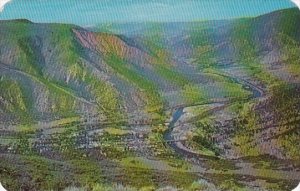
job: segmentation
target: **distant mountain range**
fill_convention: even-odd
[[[217,81],[194,70],[195,67],[203,68],[208,59],[214,59],[216,65],[228,65],[239,60],[237,53],[245,48],[238,45],[238,41],[250,40],[254,44],[257,57],[266,57],[268,53],[280,51],[281,47],[276,45],[277,35],[284,35],[298,43],[300,29],[299,25],[300,19],[298,9],[288,9],[254,18],[248,18],[229,21],[221,21],[182,23],[162,23],[128,24],[105,28],[119,34],[94,32],[73,25],[53,24],[39,24],[24,20],[0,21],[0,35],[1,99],[0,104],[1,122],[10,122],[35,121],[79,115],[87,112],[97,114],[103,119],[114,117],[120,119],[127,118],[123,112],[130,113],[138,110],[153,113],[161,113],[166,107],[187,102],[184,93],[187,85],[198,88],[198,86],[204,87],[209,81],[213,81],[212,90]],[[220,95],[211,95],[218,97],[226,96],[226,91],[218,89]],[[216,56],[212,57],[207,53],[212,53]]]

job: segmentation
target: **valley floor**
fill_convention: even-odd
[[[144,123],[138,122],[117,126],[117,124],[102,123],[92,117],[84,118],[68,118],[55,121],[39,123],[32,127],[9,126],[1,128],[1,159],[2,179],[9,188],[34,189],[38,186],[40,190],[59,189],[68,186],[84,185],[88,188],[97,187],[114,184],[121,184],[133,187],[148,189],[161,188],[171,186],[175,189],[194,190],[202,189],[215,190],[229,189],[236,190],[287,190],[293,188],[300,180],[300,164],[296,161],[276,158],[266,155],[246,157],[236,149],[229,132],[234,118],[228,108],[238,102],[247,102],[265,100],[267,95],[264,89],[242,78],[225,73],[231,78],[242,85],[246,90],[251,92],[250,96],[246,98],[229,99],[225,98],[208,100],[202,103],[190,105],[179,105],[168,111],[170,118],[163,123]],[[217,128],[223,131],[215,132],[213,136],[207,138],[221,150],[212,147],[198,148],[192,141],[191,133],[195,131],[195,123],[212,116],[218,121]],[[19,180],[17,184],[12,185],[15,179]],[[216,123],[210,120],[211,125]],[[16,140],[13,144],[11,140]]]

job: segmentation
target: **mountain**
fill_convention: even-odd
[[[194,69],[194,65],[180,66],[172,51],[164,47],[164,42],[159,43],[151,40],[152,36],[148,36],[144,39],[139,39],[134,37],[104,33],[95,33],[76,26],[57,24],[38,24],[24,20],[0,21],[1,33],[0,45],[1,49],[1,85],[6,91],[1,92],[1,122],[21,122],[30,123],[36,121],[50,120],[74,116],[79,116],[89,113],[94,116],[98,115],[101,121],[113,118],[117,121],[126,120],[129,116],[121,115],[122,111],[127,111],[131,114],[137,111],[161,115],[165,108],[185,103],[184,91],[190,86],[197,92],[200,85],[205,85],[209,81],[219,83],[204,74],[198,74]],[[225,96],[230,93],[223,90],[219,94],[214,96]],[[156,36],[164,41],[164,36]],[[146,113],[144,118],[149,118]],[[182,69],[187,71],[183,74]]]
[[[136,72],[142,65],[136,65],[137,61],[143,63],[146,67],[152,59],[142,51],[129,45],[116,35],[92,33],[76,26],[53,24],[36,24],[26,21],[2,21],[1,24],[1,87],[7,91],[1,91],[1,100],[2,123],[8,120],[12,121],[33,120],[46,120],[77,115],[82,115],[85,113],[98,114],[102,120],[108,118],[113,114],[115,118],[127,117],[121,116],[120,112],[126,104],[122,102],[122,96],[134,110],[136,102],[139,102],[142,108],[144,104],[140,97],[145,97],[156,96],[155,90],[152,90],[153,82],[143,78]],[[148,90],[149,95],[143,95],[139,88],[143,88]],[[163,86],[166,86],[166,82],[162,80],[158,82]],[[119,62],[121,58],[124,59],[123,63]],[[152,69],[143,69],[149,71],[150,74]],[[129,64],[124,62],[133,62]]]

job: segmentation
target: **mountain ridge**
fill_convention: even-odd
[[[56,24],[37,24],[27,20],[16,20],[12,21],[1,21],[1,26],[2,36],[1,40],[4,44],[9,38],[17,40],[19,45],[14,51],[12,47],[7,53],[14,54],[9,57],[5,57],[5,49],[2,49],[2,53],[1,65],[9,63],[10,70],[17,69],[37,77],[43,77],[40,82],[47,83],[53,79],[57,84],[53,86],[59,91],[57,85],[63,88],[71,85],[70,89],[65,91],[74,98],[81,96],[83,101],[92,105],[91,95],[85,93],[81,94],[77,89],[84,86],[84,74],[77,69],[86,67],[98,72],[97,76],[104,79],[111,74],[106,73],[112,65],[108,66],[103,59],[111,60],[114,58],[105,58],[107,53],[116,54],[116,58],[126,58],[130,65],[125,64],[126,72],[133,72],[138,76],[146,77],[145,83],[150,80],[159,87],[163,89],[174,88],[174,79],[171,74],[175,72],[176,68],[172,62],[176,62],[170,52],[175,51],[180,55],[182,51],[188,51],[186,57],[194,55],[189,50],[190,39],[184,40],[184,33],[180,34],[176,40],[176,31],[175,32],[175,38],[171,38],[176,49],[167,47],[171,45],[159,45],[161,42],[155,40],[148,45],[143,39],[132,37],[126,37],[126,35],[117,35],[106,33],[96,33],[74,25]],[[274,15],[282,14],[282,12],[295,15],[300,14],[295,13],[295,9],[287,9],[278,11],[262,16],[245,19],[258,24],[263,19],[270,18],[276,18]],[[169,62],[168,64],[162,63],[159,64],[159,69],[163,68],[165,76],[157,75],[154,66],[157,67],[159,62]],[[162,52],[153,52],[148,48],[152,46],[162,46],[158,50]],[[182,80],[188,82],[187,76],[181,74],[178,70],[177,76],[181,76]],[[90,64],[84,63],[89,59],[89,55],[96,57]],[[64,67],[73,67],[73,77],[71,72],[64,71]],[[223,39],[229,39],[227,30],[225,26]],[[223,24],[231,28],[232,22],[239,22],[242,20],[235,20],[231,22]],[[30,67],[24,68],[20,62],[20,58]],[[47,70],[55,70],[60,71],[57,73],[48,73]],[[14,53],[19,51],[23,52],[23,57]],[[54,45],[53,50],[55,53],[51,52],[49,45]],[[6,37],[9,33],[11,34],[16,33],[15,37],[10,36]],[[213,34],[215,30],[219,34],[217,29],[209,29]],[[57,59],[51,57],[55,54],[59,55]],[[138,83],[133,78],[130,83]],[[54,34],[62,34],[61,38]],[[259,28],[250,24],[249,27]],[[72,77],[76,78],[76,75],[80,79],[72,79]],[[270,38],[262,36],[261,38],[264,39]],[[22,35],[22,31],[28,31]],[[181,42],[175,43],[177,41],[183,39]],[[62,64],[54,64],[59,61]],[[162,36],[161,39],[169,38]],[[84,39],[85,36],[91,39]],[[200,31],[200,35],[205,34]],[[150,38],[155,34],[150,34]],[[51,42],[51,38],[56,41]],[[37,51],[41,51],[39,56]],[[45,63],[41,65],[41,62],[49,62]],[[140,88],[145,84],[140,84]],[[205,41],[212,38],[208,37]],[[52,44],[57,42],[59,45]],[[153,91],[149,90],[154,96]],[[15,57],[21,57],[16,60]],[[203,24],[199,24],[200,28]],[[72,62],[67,66],[68,62]],[[87,52],[92,50],[92,53]],[[66,55],[61,54],[66,52]],[[183,30],[190,30],[188,28]],[[175,44],[182,44],[178,46]],[[69,47],[71,51],[68,51]]]

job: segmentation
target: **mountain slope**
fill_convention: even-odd
[[[276,11],[268,14],[252,18],[246,18],[227,21],[219,21],[184,23],[152,23],[148,25],[136,24],[114,26],[110,30],[126,35],[142,46],[151,55],[166,55],[171,62],[182,75],[190,79],[195,75],[198,80],[202,78],[195,73],[225,74],[235,78],[241,78],[264,90],[266,95],[266,100],[256,101],[234,105],[240,110],[235,111],[236,127],[232,128],[230,123],[227,130],[223,130],[217,125],[211,130],[204,129],[201,121],[195,123],[195,132],[199,131],[201,139],[208,137],[219,137],[220,141],[215,143],[223,152],[227,152],[223,147],[232,147],[225,144],[236,145],[234,150],[240,150],[237,155],[254,156],[266,154],[281,158],[300,158],[294,151],[300,145],[293,145],[299,131],[299,126],[295,125],[299,117],[298,96],[299,92],[298,85],[300,81],[299,76],[299,61],[300,13],[297,8]],[[219,119],[212,120],[217,124],[224,124],[227,119],[221,119],[225,112],[214,113]],[[231,86],[223,83],[220,88],[225,89]],[[224,138],[229,136],[234,140],[230,143]],[[288,116],[293,116],[293,120],[289,121]],[[231,136],[230,131],[236,131]],[[232,111],[225,111],[228,113],[232,114]],[[223,136],[224,132],[230,134]]]
[[[60,25],[43,25],[35,24],[24,21],[10,21],[6,22],[1,22],[1,63],[2,80],[7,80],[20,85],[23,89],[19,93],[19,98],[30,99],[26,103],[26,113],[30,114],[33,118],[39,114],[47,116],[48,115],[55,117],[55,115],[62,116],[74,115],[79,112],[98,112],[104,114],[109,107],[117,113],[119,109],[116,98],[118,96],[113,88],[103,80],[101,75],[97,74],[98,72],[93,70],[80,55],[75,39],[73,37],[71,29],[74,26]],[[102,98],[98,91],[105,93],[110,97],[103,104],[112,104],[107,106],[101,106],[94,97]],[[9,113],[6,108],[4,108],[4,113]],[[20,112],[20,116],[24,115]]]
[[[120,115],[125,110],[134,115],[145,112],[144,118],[160,118],[164,116],[163,112],[168,108],[179,104],[203,101],[203,91],[208,91],[208,94],[214,97],[230,96],[226,91],[215,94],[214,83],[220,83],[208,75],[194,73],[191,75],[181,72],[186,67],[177,63],[170,51],[163,46],[159,50],[150,44],[141,43],[134,38],[104,33],[94,33],[76,26],[56,24],[37,24],[25,20],[1,21],[1,37],[0,41],[1,53],[0,61],[3,75],[2,79],[24,88],[18,92],[20,101],[25,103],[23,110],[14,110],[13,101],[7,101],[8,98],[2,95],[3,115],[3,120],[13,116],[20,121],[27,119],[32,121],[59,118],[82,115],[89,113],[96,115],[102,120],[108,119],[118,121],[125,119],[129,116]],[[187,66],[187,71],[193,71],[193,66]],[[190,96],[191,91],[200,98]],[[208,86],[201,90],[202,86]]]

